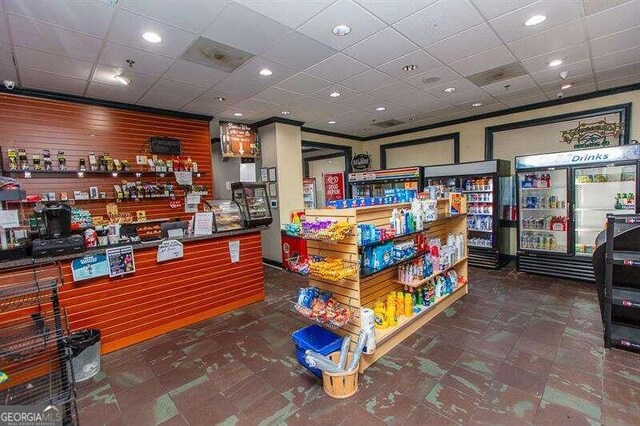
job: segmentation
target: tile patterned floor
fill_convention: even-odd
[[[579,283],[516,273],[511,270],[495,271],[471,270],[470,293],[408,339],[360,376],[360,392],[346,400],[334,400],[325,396],[319,383],[297,363],[289,334],[306,324],[289,312],[286,300],[305,280],[299,277],[266,267],[267,293],[266,301],[165,335],[102,357],[103,371],[91,381],[78,387],[81,424],[137,425],[286,424],[312,424],[497,425],[640,425],[640,356],[621,351],[605,351],[602,346],[602,330],[594,287]]]

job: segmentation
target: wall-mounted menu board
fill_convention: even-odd
[[[182,154],[180,139],[168,137],[154,136],[149,138],[150,150],[151,154],[168,155],[176,155],[178,156]]]
[[[248,125],[225,122],[220,124],[220,134],[222,157],[249,158],[256,158],[260,156],[260,148],[255,129]]]

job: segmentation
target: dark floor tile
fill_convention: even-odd
[[[561,365],[565,368],[574,370],[585,371],[602,376],[604,365],[604,356],[602,348],[594,348],[587,350],[567,349],[560,347],[556,353],[555,362]]]
[[[637,426],[640,422],[640,413],[629,410],[628,406],[613,403],[605,399],[603,402],[602,409],[601,423],[606,426]]]
[[[504,363],[495,378],[499,382],[514,387],[531,394],[537,397],[541,397],[545,389],[546,375],[540,375],[514,366],[508,363]]]
[[[557,351],[557,346],[551,345],[526,338],[527,337],[520,337],[516,342],[512,349],[518,351],[534,355],[544,358],[552,360],[554,359]]]
[[[627,412],[636,415],[640,421],[640,388],[636,388],[631,386],[627,386],[611,380],[605,377],[603,381],[602,390],[603,400],[618,406],[624,407]]]
[[[633,369],[620,365],[608,362],[605,362],[603,375],[605,379],[612,380],[624,385],[640,389],[640,370]]]
[[[485,412],[488,417],[498,417],[504,414],[508,418],[514,418],[519,422],[525,422],[530,423],[536,414],[541,398],[504,383],[495,380],[494,382],[482,401],[482,403],[478,408],[474,414],[477,422]]]
[[[216,387],[206,374],[199,377],[189,382],[170,391],[169,390],[169,395],[179,409],[181,411],[185,411],[196,405],[202,403],[219,392]]]
[[[145,404],[158,398],[166,393],[166,390],[158,378],[154,378],[143,383],[128,389],[116,392],[116,396],[120,408],[122,412],[136,411]]]
[[[439,413],[423,405],[420,405],[413,411],[404,423],[407,426],[422,426],[426,425],[435,426],[453,426],[459,424],[454,421]]]
[[[414,400],[401,393],[401,390],[393,386],[384,386],[380,391],[379,395],[373,396],[358,404],[362,407],[370,414],[381,420],[386,424],[400,425],[404,423],[419,404]]]
[[[549,373],[553,364],[553,360],[536,355],[521,351],[517,349],[513,349],[509,355],[505,360],[505,362],[513,366],[544,377]]]
[[[443,384],[437,383],[425,399],[425,405],[431,409],[459,423],[464,423],[470,419],[479,403],[479,399],[466,395],[454,389],[441,385]]]
[[[550,402],[543,399],[540,404],[539,408],[534,421],[536,425],[579,426],[592,426],[600,424],[599,419],[594,419],[586,416],[568,405]]]
[[[640,357],[638,354],[623,350],[617,349],[611,349],[605,351],[605,361],[631,369],[640,370]]]
[[[466,352],[461,355],[456,364],[456,366],[460,367],[484,376],[484,377],[492,379],[499,371],[503,362],[501,359],[492,357],[487,355],[479,354],[471,352]]]
[[[126,411],[123,412],[123,420],[125,425],[140,426],[154,426],[162,424],[169,421],[174,417],[179,415],[178,409],[167,394],[164,394],[146,403],[139,406],[134,410]]]
[[[467,395],[480,399],[485,395],[491,384],[491,379],[479,374],[460,367],[453,366],[440,380],[440,382],[444,387],[449,387]]]

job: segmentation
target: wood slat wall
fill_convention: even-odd
[[[107,277],[73,283],[69,260],[61,264],[64,283],[60,292],[61,305],[67,310],[71,330],[96,327],[102,331],[102,352],[106,353],[248,304],[264,299],[264,277],[261,260],[261,234],[257,232],[224,238],[184,243],[184,258],[161,264],[156,263],[157,248],[135,250],[136,273],[112,280]],[[32,154],[42,155],[42,149],[50,149],[55,170],[57,170],[57,150],[64,150],[69,170],[77,169],[81,157],[86,159],[90,151],[99,155],[107,151],[113,158],[129,160],[135,169],[135,156],[141,153],[150,136],[169,136],[181,139],[184,156],[197,162],[203,177],[193,179],[196,184],[207,185],[212,198],[212,173],[209,125],[206,121],[130,111],[90,105],[7,94],[0,94],[0,143],[6,167],[6,148],[26,149],[30,160]],[[113,184],[129,178],[93,177],[82,179],[73,176],[53,175],[45,178],[19,179],[29,194],[46,192],[68,192],[71,198],[73,190],[88,190],[90,186],[96,186],[113,196]],[[148,218],[188,218],[183,209],[171,210],[167,199],[119,203],[120,211],[145,210]],[[105,214],[104,201],[76,202],[77,207],[89,209],[93,214]],[[240,240],[240,262],[231,264],[228,244],[230,240]],[[0,323],[29,312],[0,313]],[[142,177],[142,181],[155,181],[154,177]]]
[[[116,159],[130,161],[133,169],[146,171],[148,167],[135,165],[135,155],[143,154],[150,136],[169,136],[182,140],[183,158],[190,157],[197,162],[199,171],[203,172],[201,178],[194,178],[194,183],[207,186],[212,199],[213,186],[209,126],[207,121],[131,111],[77,103],[9,94],[0,94],[0,144],[4,161],[3,168],[8,169],[7,148],[26,149],[30,163],[34,154],[42,156],[43,149],[50,149],[54,170],[58,170],[57,152],[64,150],[69,170],[78,170],[80,158],[85,158],[88,168],[88,154],[92,152],[99,156],[106,152]],[[73,176],[53,175],[43,178],[21,179],[21,184],[28,194],[40,194],[44,192],[55,192],[58,198],[60,192],[67,192],[72,199],[74,190],[88,191],[90,186],[96,186],[110,197],[114,196],[113,184],[119,184],[122,180],[152,182],[158,180],[175,182],[172,176],[167,178],[143,177],[89,177],[82,179]],[[119,203],[119,211],[133,212],[145,209],[148,218],[178,217],[185,218],[184,208],[172,210],[166,198],[126,202]],[[78,201],[74,206],[89,210],[93,214],[105,214],[104,201]],[[168,156],[159,156],[164,159],[173,158]]]

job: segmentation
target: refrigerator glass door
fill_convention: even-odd
[[[402,189],[407,189],[419,191],[417,179],[416,181],[392,181],[374,182],[376,181],[368,182],[356,182],[352,183],[352,197],[380,197],[385,196],[385,190]]]
[[[316,184],[315,179],[308,178],[310,179],[303,179],[303,200],[305,209],[313,209],[317,208],[316,201]]]
[[[496,229],[494,221],[496,207],[494,204],[494,189],[497,189],[495,180],[493,176],[481,176],[479,177],[465,177],[461,178],[461,191],[464,195],[467,201],[468,245],[472,247],[492,248],[494,245],[494,233]]]
[[[635,212],[636,184],[636,165],[620,165],[619,166],[597,167],[575,169],[574,175],[575,193],[575,255],[590,257],[595,249],[595,241],[597,236],[605,227],[607,214],[627,214]]]
[[[562,169],[531,172],[519,172],[517,177],[520,197],[519,209],[520,249],[525,250],[564,253],[568,253],[568,212],[567,169]]]

